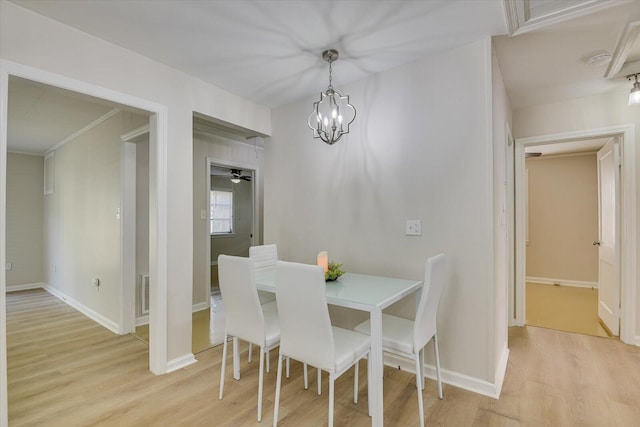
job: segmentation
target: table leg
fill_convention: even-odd
[[[234,337],[233,338],[233,376],[235,380],[239,380],[240,378],[240,368],[239,353],[238,338]]]
[[[376,306],[370,313],[371,335],[371,366],[370,403],[372,410],[372,426],[376,427],[380,427],[384,425],[383,400],[383,371],[384,367],[383,362],[382,337],[382,310]]]

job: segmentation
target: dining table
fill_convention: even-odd
[[[384,359],[382,343],[382,310],[403,298],[422,289],[423,281],[352,273],[345,273],[336,280],[326,282],[326,288],[327,304],[368,312],[370,317],[371,331],[371,338],[370,367],[371,371],[369,389],[369,401],[372,425],[376,427],[383,426],[384,422],[383,387],[383,379]],[[256,273],[256,285],[258,290],[275,293],[276,287],[275,271]]]

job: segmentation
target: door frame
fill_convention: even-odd
[[[620,189],[620,252],[619,256],[621,296],[620,338],[624,343],[640,345],[635,336],[636,318],[636,271],[635,266],[637,258],[636,211],[636,176],[635,133],[634,124],[582,130],[578,131],[521,138],[515,140],[515,236],[515,303],[515,326],[525,326],[525,297],[526,253],[525,237],[526,232],[525,215],[525,147],[597,138],[620,137],[620,160],[621,164]]]
[[[212,166],[227,168],[241,169],[243,171],[252,171],[252,176],[251,184],[252,188],[252,223],[251,240],[250,244],[253,246],[258,244],[259,224],[259,195],[257,190],[259,189],[259,167],[253,164],[238,162],[212,157],[207,157],[206,164],[206,174],[208,181],[206,187],[206,202],[207,212],[209,211],[210,203],[210,175]],[[211,239],[209,227],[207,227],[208,241],[206,248],[206,255],[207,265],[205,277],[207,285],[205,288],[208,292],[204,295],[208,305],[210,302],[211,276]]]
[[[154,285],[150,299],[150,327],[149,368],[152,373],[159,375],[170,371],[167,351],[168,341],[167,291],[168,239],[168,191],[167,176],[168,128],[168,107],[158,103],[75,79],[4,59],[0,59],[0,178],[0,248],[0,264],[4,265],[6,259],[5,246],[6,193],[7,122],[9,76],[14,76],[110,101],[141,110],[149,112],[150,146],[150,223],[155,225],[150,238],[150,274]],[[7,405],[6,396],[7,370],[6,351],[6,276],[4,269],[0,269],[0,413],[6,414]]]

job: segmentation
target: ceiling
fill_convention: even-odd
[[[152,1],[132,0],[115,2],[110,0],[11,0],[18,5],[163,63],[262,105],[276,107],[301,99],[309,99],[310,106],[328,82],[328,69],[320,54],[325,48],[337,48],[341,57],[334,65],[333,83],[336,89],[352,81],[485,37],[494,36],[494,44],[511,104],[514,109],[630,87],[630,83],[616,72],[611,79],[604,77],[609,65],[587,66],[585,59],[602,50],[613,54],[626,34],[625,52],[614,57],[616,68],[640,70],[640,44],[636,32],[625,30],[628,23],[640,20],[640,1],[574,0],[404,0],[180,0]],[[10,82],[9,111],[10,150],[44,153],[43,146],[27,147],[24,141],[47,136],[50,148],[108,112],[113,105],[36,85],[31,89],[28,82],[13,78]],[[531,5],[529,19],[509,20],[510,6],[519,13],[526,4]],[[582,2],[594,7],[597,13],[574,9]],[[557,10],[557,4],[564,4],[573,15]],[[50,109],[59,110],[58,103],[69,109],[64,115]],[[56,96],[69,95],[70,99],[56,101]],[[61,116],[75,118],[67,123]]]

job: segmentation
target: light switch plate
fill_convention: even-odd
[[[200,219],[202,220],[206,220],[207,218],[207,211],[205,210],[201,210],[200,215]]]
[[[417,219],[419,220],[407,220],[406,223],[406,235],[416,236],[420,236],[421,234],[421,220]]]

